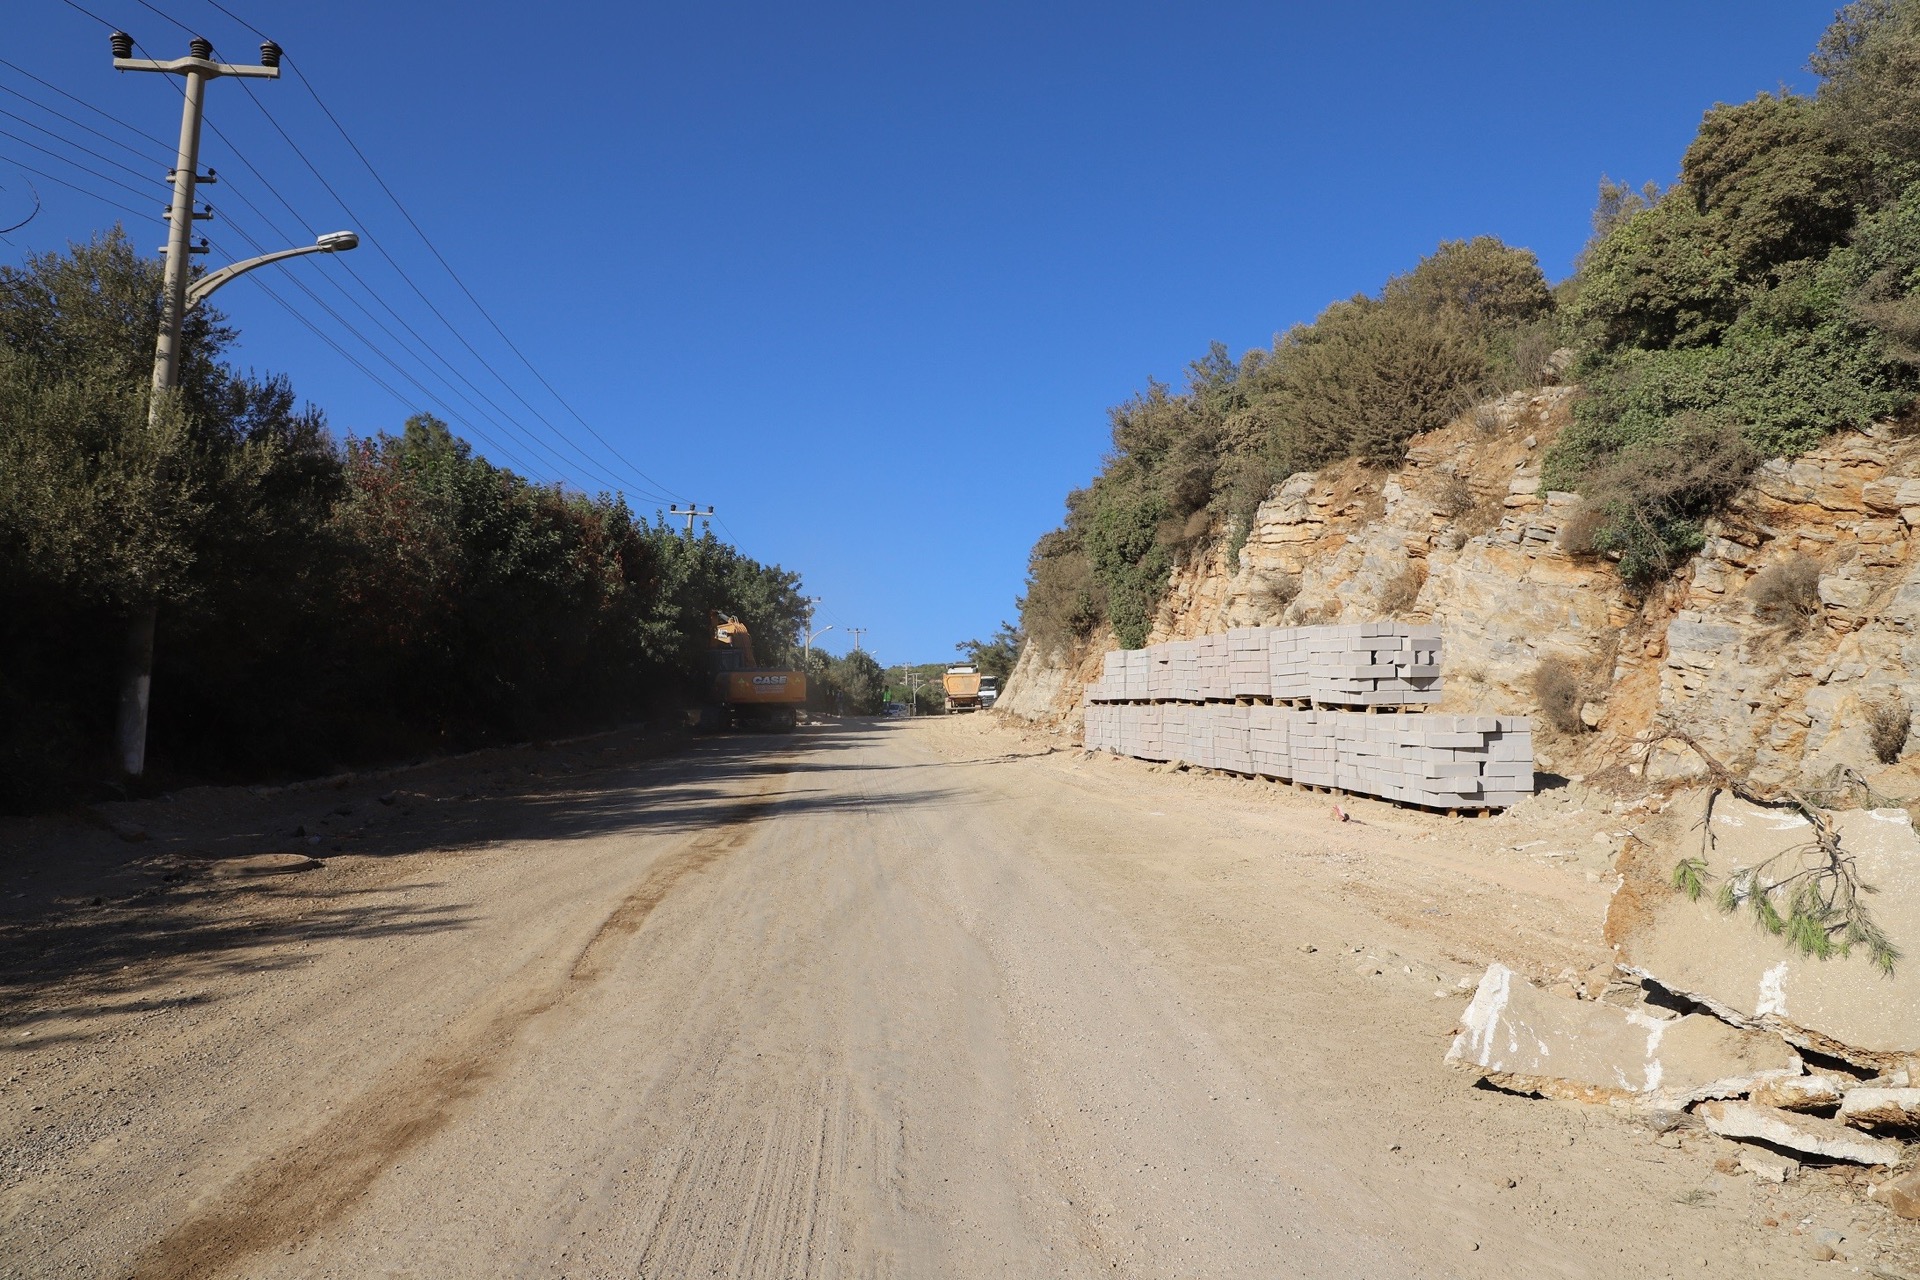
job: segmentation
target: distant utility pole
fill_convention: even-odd
[[[847,631],[854,636],[854,648],[855,652],[859,652],[861,647],[860,638],[871,628],[855,627],[848,627]]]
[[[703,512],[695,503],[683,509],[677,506],[671,507],[669,514],[674,517],[684,517],[687,522],[685,535],[689,541],[693,535],[693,522],[696,517],[702,517],[711,518],[714,514],[715,508],[710,504]]]
[[[805,610],[805,647],[803,659],[803,671],[810,674],[810,659],[811,645],[814,639],[832,629],[831,625],[817,631],[813,630],[811,625],[815,605],[821,602],[822,598],[815,596],[802,597]]]

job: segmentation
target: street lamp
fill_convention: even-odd
[[[214,173],[199,174],[199,154],[206,88],[211,81],[222,78],[278,79],[284,51],[270,39],[261,42],[259,65],[215,62],[212,42],[198,35],[189,40],[188,56],[165,61],[133,58],[136,43],[130,34],[115,29],[109,37],[114,67],[121,71],[159,73],[183,77],[183,109],[174,168],[169,175],[173,191],[167,215],[169,226],[162,299],[149,404],[149,426],[158,427],[165,403],[177,385],[183,323],[188,310],[230,280],[260,265],[309,252],[336,252],[355,248],[359,238],[352,232],[328,233],[311,245],[241,261],[193,282],[191,258],[207,246],[191,244],[192,223],[210,217],[212,212],[194,212],[197,185],[218,181]],[[116,733],[116,750],[125,776],[140,777],[144,769],[157,600],[135,602],[130,611]]]
[[[833,625],[830,624],[817,630],[808,630],[805,642],[805,655],[803,659],[803,665],[810,673],[810,655],[812,642],[820,636],[833,629]]]
[[[239,276],[264,265],[307,254],[344,252],[356,248],[360,242],[357,233],[350,231],[337,231],[320,235],[314,244],[276,251],[231,264],[207,274],[191,284],[186,292],[185,309],[190,311],[217,290]]]

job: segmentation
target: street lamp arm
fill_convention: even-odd
[[[186,292],[186,309],[190,311],[217,290],[241,275],[262,266],[299,256],[315,253],[327,253],[343,251],[357,246],[357,237],[349,233],[329,233],[314,244],[276,251],[240,261],[218,269],[193,282]]]

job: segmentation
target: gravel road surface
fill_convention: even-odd
[[[788,736],[703,740],[674,755],[633,736],[490,753],[412,772],[276,790],[204,789],[113,813],[12,823],[0,933],[0,1275],[170,1277],[1790,1276],[1869,1267],[1920,1277],[1912,1228],[1862,1200],[1849,1174],[1812,1171],[1782,1187],[1715,1170],[1721,1140],[1477,1088],[1439,1063],[1478,967],[1496,957],[1544,980],[1596,964],[1610,816],[1563,798],[1499,820],[1452,821],[1356,801],[1342,824],[1325,798],[1056,750],[975,717],[963,722],[841,722]],[[230,856],[312,851],[323,868],[276,876],[218,875]],[[1813,1263],[1804,1244],[1821,1227],[1844,1232],[1849,1263]]]

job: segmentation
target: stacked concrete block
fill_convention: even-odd
[[[1208,701],[1232,700],[1233,696],[1230,672],[1230,654],[1228,638],[1225,634],[1212,634],[1201,638],[1199,646],[1199,692],[1202,699]]]
[[[1267,698],[1271,696],[1271,679],[1268,628],[1237,628],[1226,632],[1227,692],[1224,696],[1232,698]]]
[[[1087,692],[1094,702],[1143,701],[1201,702],[1261,698],[1336,706],[1392,706],[1429,704],[1441,697],[1439,666],[1440,639],[1438,627],[1387,622],[1324,627],[1248,628],[1106,655],[1101,676]]]
[[[1288,757],[1293,770],[1289,780],[1300,784],[1333,788],[1339,785],[1338,744],[1335,728],[1339,713],[1305,710],[1288,713]]]
[[[1148,674],[1147,683],[1149,700],[1156,701],[1172,700],[1175,696],[1171,646],[1157,644],[1146,649]]]
[[[1085,741],[1088,746],[1146,759],[1187,764],[1443,808],[1506,807],[1532,793],[1534,749],[1526,718],[1408,713],[1371,714],[1331,708],[1424,703],[1440,697],[1438,628],[1395,623],[1313,628],[1250,628],[1106,656],[1100,678],[1087,689]],[[1233,700],[1311,701],[1312,709],[1235,704]]]
[[[1251,707],[1220,705],[1207,707],[1211,763],[1208,767],[1243,775],[1254,773],[1250,739]]]
[[[1533,792],[1531,723],[1520,717],[1435,715],[1431,714],[1344,715],[1338,723],[1339,788],[1434,807],[1506,807]]]
[[[1288,717],[1298,714],[1279,707],[1256,705],[1245,709],[1248,716],[1250,773],[1277,779],[1291,779],[1292,771],[1288,742]]]
[[[1400,705],[1437,702],[1441,693],[1438,657],[1440,639],[1438,627],[1384,622],[1304,629],[1305,674],[1309,698],[1318,703],[1352,706]],[[1289,663],[1289,671],[1300,667],[1297,659]]]

